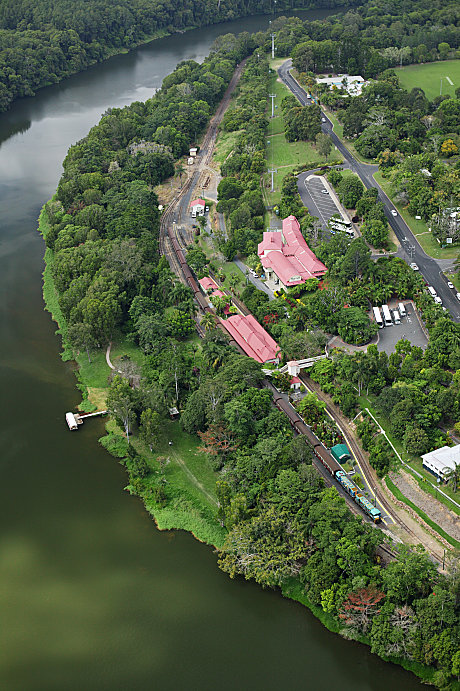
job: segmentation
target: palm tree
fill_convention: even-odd
[[[216,328],[216,317],[212,313],[208,312],[201,318],[200,323],[200,325],[203,327],[205,331],[209,331],[215,328]]]
[[[443,476],[449,486],[451,486],[454,492],[457,492],[457,487],[460,481],[460,463],[455,463],[453,468],[447,467],[443,469]]]
[[[176,165],[175,170],[175,176],[179,176],[180,181],[180,185],[182,188],[182,182],[181,184],[182,176],[186,171],[186,170],[182,163],[180,162]]]

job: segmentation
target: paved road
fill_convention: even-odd
[[[272,291],[259,279],[251,275],[248,268],[242,261],[235,257],[233,260],[235,264],[250,282],[258,289],[264,292],[268,295],[270,300],[274,299],[274,295]]]
[[[401,244],[403,258],[409,263],[413,261],[418,265],[423,276],[427,283],[435,288],[438,295],[442,298],[443,304],[450,312],[454,321],[460,322],[460,303],[456,298],[454,292],[449,289],[440,269],[447,269],[446,264],[452,264],[453,260],[447,262],[443,260],[437,261],[426,254],[405,222],[399,215],[395,217],[390,213],[394,207],[391,201],[372,176],[378,169],[377,165],[364,164],[357,161],[333,131],[333,125],[324,112],[323,114],[326,122],[322,123],[322,131],[330,136],[334,144],[347,162],[350,169],[359,176],[366,188],[377,188],[379,195],[379,200],[383,202],[388,222]],[[288,60],[279,68],[278,73],[282,80],[303,105],[312,104],[306,92],[291,75],[292,61]]]

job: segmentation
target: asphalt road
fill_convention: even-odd
[[[347,162],[350,169],[359,176],[366,188],[375,187],[378,191],[378,198],[384,204],[386,217],[400,243],[403,250],[403,257],[408,263],[415,262],[428,285],[433,286],[451,315],[454,321],[460,322],[460,303],[456,298],[454,292],[450,290],[437,261],[426,254],[405,222],[399,215],[395,217],[390,213],[394,207],[389,198],[375,180],[372,175],[379,169],[376,165],[363,164],[356,160],[333,131],[333,125],[324,112],[323,114],[326,121],[322,123],[322,131],[330,136],[332,141]],[[311,105],[312,101],[307,96],[306,92],[291,75],[292,61],[288,59],[278,70],[279,77],[298,99],[302,105]],[[441,266],[446,264],[442,261]]]

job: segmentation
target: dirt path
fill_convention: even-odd
[[[447,533],[460,542],[460,520],[458,516],[452,512],[438,500],[422,491],[412,476],[408,473],[401,470],[399,474],[394,473],[390,473],[390,477],[393,482],[404,495],[408,499],[421,509],[424,513]]]
[[[211,495],[209,493],[202,484],[193,474],[186,465],[178,453],[171,447],[170,452],[174,460],[183,470],[192,483],[200,490],[213,505],[217,506],[218,504],[214,497]]]

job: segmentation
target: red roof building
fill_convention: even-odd
[[[192,201],[190,204],[192,211],[202,209],[204,212],[206,204],[206,203],[203,199],[199,198],[197,199]]]
[[[292,215],[283,220],[282,232],[264,232],[262,241],[258,246],[258,254],[268,279],[280,284],[284,288],[301,284],[310,278],[319,278],[325,274],[327,270],[326,266],[319,260],[308,246],[301,233],[299,221]]]
[[[220,320],[220,322],[243,350],[250,357],[261,363],[272,362],[278,363],[279,360],[278,355],[280,349],[278,345],[274,340],[263,328],[252,315],[245,316],[239,315],[234,315],[225,320]]]

